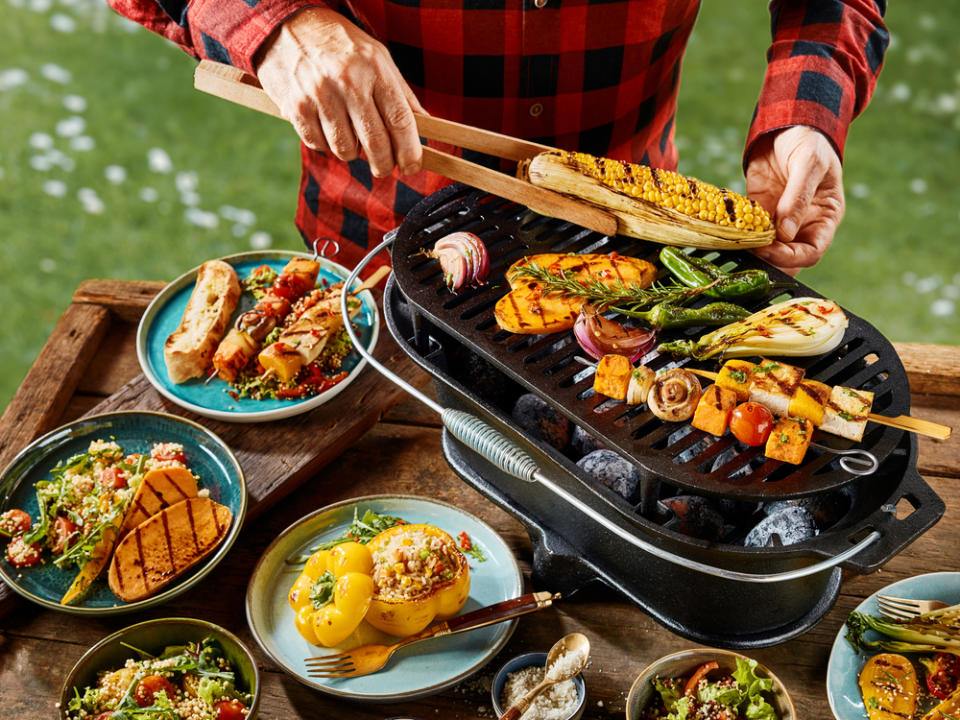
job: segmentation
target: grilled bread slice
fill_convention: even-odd
[[[196,478],[186,467],[171,467],[153,470],[145,474],[131,502],[119,531],[119,535],[121,539],[138,525],[165,508],[191,497],[196,497],[198,493]]]
[[[820,428],[824,431],[858,442],[862,439],[874,397],[874,392],[859,390],[835,385],[824,408],[823,418]]]
[[[499,300],[495,309],[496,320],[502,329],[518,334],[548,334],[572,328],[585,301],[581,298],[565,296],[558,292],[547,292],[543,283],[523,273],[520,268],[535,266],[553,275],[579,281],[596,281],[613,288],[618,286],[647,288],[655,281],[657,270],[652,264],[641,259],[608,254],[569,254],[548,253],[523,257],[507,270],[506,276],[512,290]]]
[[[804,378],[805,370],[785,363],[765,360],[755,368],[751,374],[750,392],[749,400],[765,405],[774,415],[787,416],[791,399]]]
[[[117,545],[108,574],[109,586],[116,596],[126,602],[134,602],[148,597],[167,585],[211,553],[225,538],[232,522],[232,513],[230,509],[207,498],[194,497],[167,507],[137,526]]]
[[[200,267],[196,283],[187,304],[179,326],[166,340],[164,348],[164,359],[171,381],[180,384],[192,378],[201,377],[211,362],[220,340],[226,331],[231,316],[239,301],[241,290],[237,273],[231,265],[218,259],[203,263]]]

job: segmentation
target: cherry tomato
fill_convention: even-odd
[[[754,402],[746,402],[737,406],[732,412],[730,420],[730,430],[739,441],[750,446],[761,446],[766,442],[774,423],[772,413],[764,406]]]
[[[151,456],[154,460],[162,462],[167,461],[174,461],[186,464],[186,457],[183,451],[181,450],[174,452],[167,452],[157,451],[151,452]]]
[[[114,711],[104,711],[96,716],[94,720],[109,720],[114,716]]]
[[[960,683],[960,658],[950,653],[936,653],[933,662],[924,660],[923,663],[927,669],[926,685],[929,692],[938,699],[945,699],[955,691]]]
[[[176,696],[176,691],[171,683],[166,677],[159,675],[150,675],[143,678],[137,686],[135,693],[135,700],[140,707],[147,707],[154,704],[155,695],[160,692],[164,692],[170,700],[175,700]]]
[[[7,546],[6,551],[7,560],[13,565],[17,567],[27,567],[36,564],[41,559],[41,546],[39,542],[29,544],[25,543],[22,535],[18,535],[11,540]]]
[[[111,466],[101,470],[97,481],[105,488],[112,489],[118,489],[126,487],[127,483],[127,476],[124,471],[116,467]]]
[[[11,536],[17,535],[26,532],[30,529],[32,522],[30,515],[24,511],[19,509],[11,509],[0,515],[0,534]]]
[[[237,700],[219,700],[214,706],[217,720],[243,720],[246,716],[247,707]]]
[[[58,516],[54,522],[55,543],[52,552],[55,554],[62,554],[76,539],[77,525],[66,517]]]

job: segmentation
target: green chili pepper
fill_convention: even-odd
[[[636,312],[618,308],[611,308],[625,315],[642,319],[654,327],[662,329],[691,327],[698,326],[722,326],[741,320],[750,315],[749,311],[732,303],[720,302],[711,303],[700,308],[689,308],[669,302],[663,302],[646,312]]]
[[[691,288],[709,286],[703,291],[706,296],[721,299],[736,299],[747,300],[765,295],[772,288],[793,284],[771,284],[767,271],[757,269],[749,269],[730,274],[726,274],[717,266],[703,259],[689,256],[678,248],[667,246],[660,251],[660,259],[666,268],[683,284]]]

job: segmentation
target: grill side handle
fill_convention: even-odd
[[[355,349],[379,372],[439,414],[445,426],[454,437],[505,472],[525,482],[537,482],[588,517],[632,545],[667,562],[703,573],[729,580],[753,583],[772,583],[789,581],[819,573],[847,561],[880,539],[882,534],[875,530],[844,551],[815,564],[779,573],[765,574],[748,573],[721,568],[670,553],[639,537],[586,504],[544,475],[534,460],[510,439],[482,420],[467,412],[443,407],[388,369],[368,352],[353,330],[347,306],[348,292],[341,295],[341,311],[344,317],[344,326]],[[397,231],[385,234],[383,241],[362,259],[344,282],[344,287],[352,288],[360,274],[373,257],[393,243]]]

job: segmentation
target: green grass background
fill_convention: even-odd
[[[293,222],[299,169],[297,138],[286,124],[191,90],[194,61],[162,39],[117,16],[98,0],[0,0],[0,249],[4,281],[0,285],[0,307],[4,308],[0,370],[0,407],[5,407],[66,306],[77,283],[86,278],[169,280],[207,258],[257,247],[300,248]],[[847,215],[825,260],[799,278],[879,326],[892,340],[960,344],[960,204],[958,198],[960,147],[960,21],[951,2],[892,2],[886,19],[894,37],[874,101],[852,129],[846,152]],[[677,127],[682,172],[742,190],[740,154],[765,65],[769,21],[763,2],[705,1],[683,68]],[[148,152],[159,148],[170,158],[169,168],[150,168]],[[207,226],[191,221],[186,213],[199,211]]]

